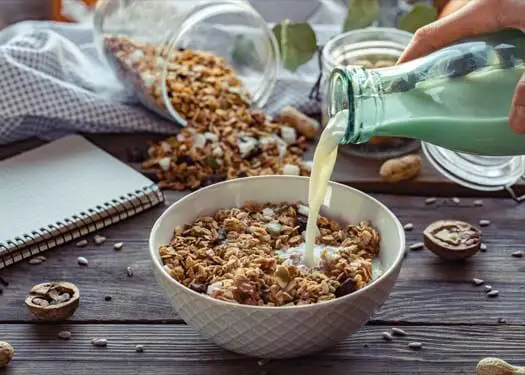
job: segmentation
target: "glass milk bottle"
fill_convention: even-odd
[[[451,45],[425,57],[403,64],[378,70],[369,70],[359,67],[337,68],[332,71],[328,85],[326,110],[330,118],[342,110],[348,110],[346,133],[340,144],[360,144],[375,136],[391,136],[406,137],[421,140],[423,151],[438,170],[453,180],[467,186],[481,190],[495,190],[514,183],[524,172],[522,155],[525,155],[525,136],[514,133],[510,128],[508,120],[512,99],[518,82],[525,71],[525,34],[516,30],[507,30],[499,33],[480,36]]]

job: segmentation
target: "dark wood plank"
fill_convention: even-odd
[[[445,327],[402,327],[409,335],[390,342],[383,341],[381,333],[390,327],[366,327],[331,350],[313,356],[296,359],[260,363],[255,359],[242,357],[223,350],[201,337],[190,327],[183,325],[73,325],[66,326],[0,325],[3,339],[11,343],[16,351],[16,357],[3,373],[10,375],[34,373],[64,375],[85,374],[89,366],[89,373],[114,374],[224,374],[315,374],[324,373],[341,375],[356,374],[473,374],[478,361],[487,356],[497,356],[517,365],[525,365],[525,326],[508,326],[480,328],[467,326]],[[93,337],[104,337],[108,339],[108,348],[95,348],[89,343]],[[67,341],[58,339],[56,335],[62,328],[72,331],[72,338]],[[406,345],[412,341],[423,342],[423,349],[419,351],[410,350]],[[145,353],[135,353],[135,344],[144,344]]]
[[[420,175],[416,179],[399,183],[387,183],[380,180],[378,173],[382,161],[354,157],[340,152],[332,177],[332,180],[347,184],[369,192],[387,194],[401,194],[431,196],[467,196],[508,197],[508,193],[504,191],[494,192],[480,192],[465,188],[452,182],[437,172],[424,157],[424,167]],[[145,157],[147,150],[147,141],[154,140],[159,140],[167,136],[159,134],[82,134],[88,139],[118,158],[128,163],[136,169],[154,179],[156,178],[153,172],[141,170],[140,162]],[[43,141],[32,139],[0,148],[0,160],[35,147],[43,143]],[[525,185],[521,182],[516,185],[516,192],[520,194],[525,193]],[[305,156],[306,160],[313,158],[313,146]]]
[[[403,222],[412,222],[415,226],[414,230],[407,233],[408,244],[421,240],[421,231],[432,221],[444,218],[454,218],[476,223],[480,219],[491,219],[492,225],[484,229],[484,239],[488,246],[488,251],[479,254],[464,264],[445,264],[428,251],[411,251],[406,259],[398,282],[391,296],[374,319],[378,321],[395,320],[410,322],[495,324],[501,316],[513,323],[525,324],[525,316],[523,312],[523,297],[525,290],[525,260],[511,257],[512,252],[525,247],[525,238],[522,233],[522,223],[525,216],[525,207],[503,199],[485,199],[483,207],[472,207],[472,199],[463,199],[460,206],[442,205],[440,200],[435,206],[426,206],[422,197],[405,197],[381,195],[376,197],[393,210]],[[150,229],[165,207],[158,207],[107,229],[102,232],[109,239],[100,247],[91,242],[87,248],[76,248],[73,243],[46,252],[47,262],[38,266],[32,266],[26,262],[12,266],[0,272],[11,283],[0,297],[0,321],[32,321],[32,316],[26,311],[23,301],[26,293],[32,285],[51,279],[66,279],[78,284],[82,293],[82,306],[73,317],[73,321],[178,321],[177,317],[158,288],[152,272],[148,256],[147,241]],[[484,279],[501,292],[497,299],[488,298],[480,287],[473,286],[471,280],[475,277]],[[90,262],[88,267],[77,266],[77,256],[86,256]],[[168,192],[166,196],[168,204],[177,200],[183,194]],[[124,241],[124,248],[119,252],[112,250],[113,243]],[[135,269],[133,278],[128,277],[126,269],[129,265]],[[106,295],[111,295],[114,299],[109,302],[103,300]],[[136,305],[141,305],[141,314],[137,316]]]

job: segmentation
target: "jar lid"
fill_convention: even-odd
[[[468,188],[480,191],[496,191],[503,190],[507,187],[514,185],[523,175],[525,171],[525,159],[521,156],[501,157],[474,155],[455,152],[429,143],[421,142],[421,147],[425,155],[432,165],[435,168],[443,175],[452,181]]]

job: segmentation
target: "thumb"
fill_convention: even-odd
[[[509,119],[510,125],[512,129],[516,132],[521,134],[525,133],[525,72],[519,81],[513,98],[512,107]]]

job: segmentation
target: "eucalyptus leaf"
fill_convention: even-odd
[[[292,23],[287,19],[273,28],[273,32],[278,42],[284,67],[292,72],[296,71],[298,67],[309,61],[313,56],[317,50],[317,40],[315,32],[308,23]]]
[[[379,0],[348,0],[348,14],[345,20],[343,27],[343,32],[367,27],[371,25],[377,18],[379,13]]]
[[[412,33],[416,32],[419,28],[428,24],[436,20],[438,15],[437,9],[430,5],[422,3],[417,3],[409,12],[405,13],[399,18],[398,23],[398,28]]]

